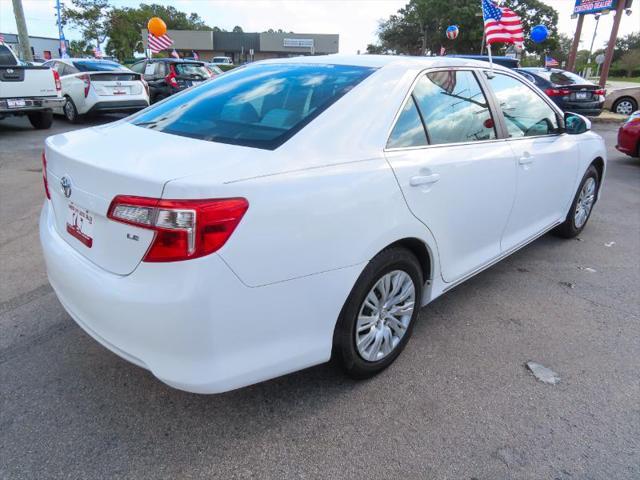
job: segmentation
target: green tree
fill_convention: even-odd
[[[615,45],[613,59],[615,61],[619,61],[625,53],[636,49],[640,49],[640,31],[635,33],[631,33],[617,39]]]
[[[627,77],[631,77],[634,71],[640,68],[640,49],[635,49],[627,51],[623,54],[621,58],[617,63],[618,67],[623,70],[627,73]]]
[[[61,17],[62,23],[80,31],[83,40],[87,42],[93,42],[100,44],[107,38],[110,10],[109,0],[71,0],[71,6],[63,6]]]
[[[368,46],[367,51],[371,52],[400,53],[418,55],[439,52],[441,45],[449,52],[462,53],[479,53],[482,41],[484,26],[482,16],[481,3],[477,0],[410,0],[405,7],[379,24],[378,33],[378,43]],[[555,10],[539,0],[507,0],[504,4],[514,10],[522,19],[526,37],[533,26],[540,24],[546,25],[550,31],[550,39],[539,46],[526,38],[525,47],[528,51],[540,54],[545,50],[557,48],[557,25],[558,15]],[[448,25],[456,25],[460,28],[458,38],[454,40],[447,40],[445,32]],[[500,53],[500,47],[494,49],[494,53]]]
[[[69,45],[69,52],[68,52],[71,57],[78,57],[93,56],[93,46],[84,40],[72,40]]]
[[[242,27],[238,26],[235,26],[232,31],[232,32],[237,33],[243,33],[243,31]]]
[[[210,27],[195,13],[187,14],[178,10],[174,7],[154,4],[141,4],[136,8],[128,7],[114,8],[110,11],[107,29],[109,40],[105,49],[106,53],[121,59],[133,57],[134,52],[143,53],[141,30],[145,28],[149,19],[156,16],[162,18],[168,29],[181,30],[216,30]]]

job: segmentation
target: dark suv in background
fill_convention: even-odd
[[[550,68],[537,68],[520,68],[514,69],[541,89],[564,111],[569,111],[585,115],[598,116],[602,112],[606,91],[599,86],[571,72],[560,69]]]
[[[213,75],[204,62],[190,60],[171,58],[159,58],[157,59],[145,59],[135,63],[129,68],[134,72],[143,74],[145,81],[149,84],[150,103],[154,103],[192,86],[198,84],[211,78]]]

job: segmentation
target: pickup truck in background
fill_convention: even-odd
[[[66,101],[61,94],[61,83],[57,72],[47,67],[37,66],[28,66],[20,61],[8,46],[0,43],[0,119],[10,116],[26,116],[35,129],[49,129],[53,119],[52,109],[62,107]]]

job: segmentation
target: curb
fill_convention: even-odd
[[[615,117],[607,115],[608,116],[588,117],[592,123],[603,124],[619,124],[623,123],[626,119],[626,117],[621,115]]]

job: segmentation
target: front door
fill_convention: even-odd
[[[502,241],[502,250],[507,251],[554,225],[564,220],[574,193],[573,189],[577,173],[579,152],[576,142],[569,135],[559,133],[558,115],[554,109],[537,93],[518,79],[505,74],[497,74],[488,81],[503,114],[509,138],[508,142],[513,151],[517,164],[517,193],[513,208]]]
[[[389,138],[386,155],[396,175],[412,213],[430,229],[437,242],[443,281],[455,282],[500,254],[500,239],[508,218],[515,195],[516,168],[512,149],[506,141],[497,139],[496,130],[487,100],[474,73],[462,70],[443,70],[429,73],[421,77],[404,107]]]

